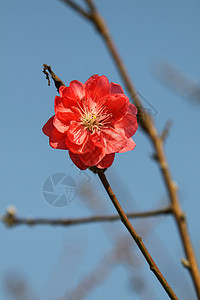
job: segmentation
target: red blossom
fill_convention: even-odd
[[[120,85],[108,81],[106,76],[93,75],[84,84],[75,80],[71,82],[69,87],[61,86],[59,90],[60,96],[55,96],[55,115],[49,119],[43,128],[44,134],[48,136],[50,144],[52,148],[69,150],[69,155],[72,160],[79,169],[84,170],[91,166],[95,166],[102,169],[110,167],[114,160],[115,153],[120,153],[135,149],[135,143],[131,138],[135,133],[138,127],[137,120],[137,110],[135,106],[129,102],[128,98],[124,93]]]

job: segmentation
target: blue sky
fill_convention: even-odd
[[[41,69],[44,63],[49,64],[67,85],[74,79],[84,82],[93,74],[105,75],[112,81],[124,85],[101,39],[91,25],[58,0],[27,1],[1,0],[1,35],[2,39],[1,56],[1,116],[0,121],[1,143],[1,191],[0,211],[2,215],[10,204],[16,206],[19,216],[48,217],[52,218],[89,216],[95,213],[92,207],[92,201],[87,205],[86,197],[81,196],[84,187],[94,189],[94,195],[106,209],[105,214],[115,212],[97,177],[88,171],[82,173],[73,165],[65,151],[54,150],[49,147],[47,138],[41,131],[42,126],[53,114],[53,101],[57,93],[53,83],[49,88]],[[169,118],[173,123],[165,148],[173,177],[178,184],[181,205],[187,216],[189,229],[199,264],[200,263],[199,222],[199,175],[200,169],[199,154],[200,104],[195,105],[176,94],[160,83],[153,73],[159,62],[166,61],[199,83],[199,55],[200,51],[199,32],[199,1],[127,1],[97,1],[99,9],[105,19],[137,90],[156,110],[155,122],[160,132]],[[1,242],[0,299],[10,299],[5,288],[5,279],[11,272],[17,272],[25,279],[39,299],[58,299],[73,290],[81,280],[97,266],[106,253],[112,250],[119,236],[128,235],[120,222],[102,225],[85,225],[67,228],[55,227],[19,227],[8,229],[1,224]],[[157,166],[151,158],[153,148],[140,129],[133,138],[137,145],[134,151],[117,155],[113,166],[107,171],[107,175],[122,205],[126,211],[148,210],[167,205],[167,195]],[[161,269],[181,299],[196,299],[188,272],[182,268],[180,261],[184,256],[177,230],[172,217],[156,219],[132,221],[141,234],[151,226],[153,231],[144,236],[144,241]],[[134,290],[130,288],[130,277],[129,270],[119,263],[103,282],[87,296],[86,300],[111,299],[147,299],[144,293],[138,297]],[[76,182],[78,194],[71,204],[62,208],[55,208],[45,203],[41,192],[43,183],[48,176],[58,172],[63,172],[71,176]],[[169,299],[147,266],[138,250],[133,246],[136,262],[140,263],[139,267],[131,270],[132,276],[145,279],[146,284],[154,294],[153,299]],[[144,101],[144,106],[149,110],[149,105]]]

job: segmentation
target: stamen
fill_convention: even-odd
[[[100,101],[94,106],[89,110],[89,108],[88,103],[85,103],[87,99],[83,98],[82,103],[83,107],[81,106],[79,102],[78,101],[78,106],[80,110],[80,116],[81,114],[80,122],[81,120],[83,126],[91,132],[94,134],[95,130],[99,130],[103,128],[109,128],[108,124],[110,124],[112,120],[108,120],[112,117],[112,113],[109,113],[109,110],[106,104],[104,103],[108,100],[107,99]],[[95,96],[96,98],[96,93]]]

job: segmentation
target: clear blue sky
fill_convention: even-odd
[[[56,92],[55,86],[48,87],[42,69],[44,63],[49,64],[67,85],[74,79],[84,82],[93,74],[106,75],[110,81],[123,84],[113,63],[101,39],[90,24],[78,16],[62,3],[56,0],[27,1],[1,0],[1,116],[0,120],[1,148],[0,164],[1,168],[0,211],[2,215],[10,204],[17,206],[18,216],[48,217],[50,218],[91,216],[94,212],[84,202],[80,194],[83,186],[92,186],[95,190],[94,197],[98,198],[107,208],[106,214],[115,212],[97,177],[87,171],[90,177],[89,185],[86,176],[73,166],[66,152],[51,149],[41,129],[44,124],[53,114],[53,103]],[[200,262],[199,219],[200,203],[199,199],[200,149],[199,131],[200,127],[200,105],[193,105],[164,86],[153,76],[156,63],[165,60],[195,80],[199,81],[200,46],[199,37],[199,18],[200,4],[198,0],[140,1],[96,1],[110,29],[113,37],[137,89],[158,112],[154,119],[160,132],[169,118],[174,122],[165,146],[168,159],[173,176],[178,185],[181,204],[187,215],[189,229],[199,264]],[[10,299],[5,289],[5,278],[11,272],[16,272],[25,278],[38,298],[44,300],[58,299],[74,288],[82,278],[96,267],[104,255],[112,249],[118,236],[127,235],[123,225],[119,223],[103,225],[86,225],[68,228],[54,227],[17,227],[9,230],[0,224],[1,245],[0,250],[1,263],[0,278],[0,299]],[[139,129],[134,139],[137,145],[134,151],[117,155],[114,164],[107,173],[113,188],[125,210],[130,211],[147,210],[167,205],[167,195],[158,168],[151,158],[152,150],[150,143]],[[180,261],[184,256],[177,229],[171,217],[132,222],[142,235],[151,225],[154,231],[144,236],[144,242],[181,300],[196,299],[188,272],[182,268]],[[150,299],[145,293],[139,296],[130,288],[130,272],[119,263],[104,281],[88,295],[87,300],[112,299]],[[50,175],[57,172],[64,172],[72,177],[76,182],[79,194],[71,204],[62,208],[55,208],[47,204],[42,197],[41,191],[44,180]],[[164,300],[168,298],[137,249],[133,248],[136,254],[135,263],[140,263],[139,267],[133,269],[132,276],[136,279],[144,279],[154,299]]]

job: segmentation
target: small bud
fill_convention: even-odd
[[[183,258],[182,260],[181,258],[181,261],[182,265],[186,268],[190,268],[190,264],[188,260]]]
[[[163,162],[160,162],[160,167],[163,169],[167,168],[167,163],[165,161],[161,161]]]
[[[178,185],[174,180],[172,184],[172,185],[175,190],[178,190]]]
[[[16,207],[12,206],[9,206],[7,209],[7,211],[5,215],[3,215],[1,219],[2,219],[2,220],[5,224],[5,225],[9,226],[13,226],[13,225],[15,222],[15,216],[17,211]]]
[[[14,215],[12,216],[16,215],[17,211],[16,207],[11,205],[11,207],[10,205],[7,209],[7,214],[12,215]]]

